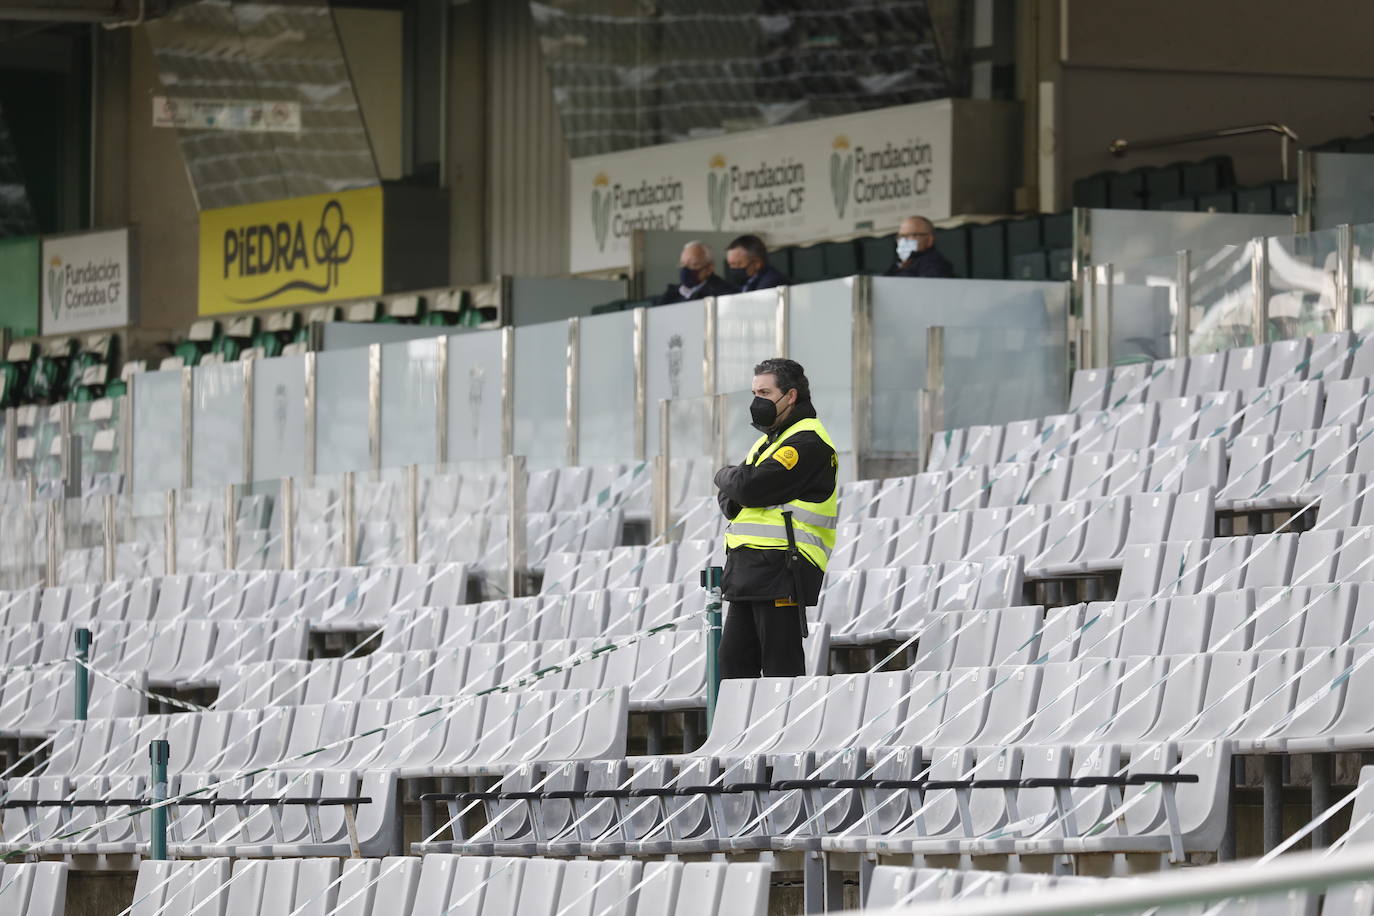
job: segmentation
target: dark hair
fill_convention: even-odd
[[[756,258],[763,264],[768,264],[768,250],[764,242],[756,235],[749,234],[737,237],[729,243],[726,250],[743,249],[749,257]]]
[[[754,367],[754,375],[773,374],[778,387],[784,393],[789,390],[797,389],[799,402],[810,400],[809,382],[801,365],[794,360],[783,358],[770,358],[762,361]]]

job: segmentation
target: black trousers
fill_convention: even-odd
[[[755,678],[761,676],[801,676],[806,674],[802,640],[801,621],[796,607],[775,607],[772,601],[746,602],[730,602],[724,624],[719,653],[719,665],[722,678]]]

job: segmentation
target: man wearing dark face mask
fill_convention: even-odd
[[[803,368],[793,360],[774,358],[756,365],[753,380],[752,425],[763,433],[741,465],[722,468],[714,477],[720,509],[730,521],[725,534],[726,558],[722,592],[730,605],[724,625],[719,657],[722,678],[805,675],[803,648],[805,608],[817,604],[822,579],[835,541],[838,462],[833,442],[816,416]]]
[[[678,285],[670,284],[658,300],[658,304],[662,305],[736,293],[738,289],[715,274],[711,251],[703,242],[693,241],[685,245],[680,256],[680,272]]]
[[[787,285],[791,282],[784,274],[769,264],[767,247],[757,235],[743,235],[733,240],[726,249],[726,257],[729,281],[738,286],[741,292],[745,292]]]

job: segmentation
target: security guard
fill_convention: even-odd
[[[762,433],[743,464],[720,469],[714,479],[722,512],[730,520],[725,533],[726,559],[722,593],[730,603],[720,646],[720,674],[725,678],[804,675],[805,671],[802,641],[805,636],[805,607],[816,605],[827,560],[834,546],[837,511],[837,459],[834,444],[816,416],[803,367],[790,359],[772,358],[754,367],[752,425]]]

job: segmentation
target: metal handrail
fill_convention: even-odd
[[[1173,135],[1145,140],[1130,141],[1120,138],[1113,141],[1107,150],[1114,156],[1119,157],[1132,150],[1154,149],[1197,142],[1261,133],[1275,133],[1281,136],[1281,172],[1283,181],[1289,179],[1289,144],[1298,142],[1298,135],[1288,126],[1275,122],[1268,122]]]
[[[1296,889],[1320,892],[1333,885],[1374,878],[1374,847],[1362,844],[1332,854],[1324,850],[1286,855],[1257,869],[1254,860],[1175,871],[1147,877],[1103,881],[1099,886],[1044,892],[1037,894],[1021,893],[973,900],[965,899],[865,912],[865,916],[1000,916],[1077,916],[1136,913],[1154,907],[1202,902],[1207,903],[1243,896],[1251,899]]]

